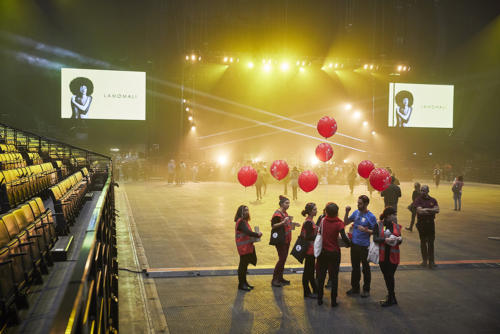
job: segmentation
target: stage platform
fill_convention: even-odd
[[[191,183],[178,186],[156,181],[120,184],[117,194],[117,206],[120,211],[118,233],[121,250],[119,257],[120,267],[140,272],[145,269],[149,276],[122,270],[120,276],[120,302],[120,331],[138,333],[144,330],[168,331],[172,333],[206,332],[263,333],[277,332],[290,333],[301,332],[326,333],[337,330],[344,332],[386,331],[411,332],[499,332],[500,320],[496,315],[500,305],[500,241],[488,237],[500,237],[500,186],[465,183],[461,211],[454,211],[451,184],[441,184],[437,190],[432,184],[430,195],[438,200],[441,210],[436,219],[436,260],[440,265],[436,270],[421,269],[416,265],[420,260],[418,231],[404,231],[401,252],[402,265],[396,274],[396,289],[399,305],[386,310],[379,307],[377,301],[386,295],[385,286],[380,271],[374,266],[372,278],[372,297],[365,299],[345,297],[345,291],[349,289],[349,250],[342,249],[342,264],[339,282],[339,308],[330,310],[328,293],[323,306],[319,307],[314,300],[304,300],[302,296],[300,265],[291,255],[286,262],[292,285],[279,290],[270,286],[272,268],[277,260],[276,249],[268,245],[271,215],[277,207],[278,195],[284,193],[281,185],[269,185],[263,201],[255,201],[255,187],[244,189],[240,184],[219,182]],[[258,266],[253,268],[248,280],[256,286],[254,291],[245,294],[236,290],[238,257],[234,242],[234,213],[240,204],[249,205],[252,226],[259,226],[264,235],[262,241],[256,244]],[[299,192],[299,200],[291,202],[289,214],[295,217],[294,221],[303,222],[300,212],[307,202],[315,202],[321,209],[329,200],[338,203],[342,218],[346,204],[356,209],[357,196],[367,193],[366,186],[357,186],[352,196],[345,185],[320,185],[310,194]],[[413,184],[404,182],[401,186],[403,194],[399,204],[399,224],[408,226],[411,214],[406,208],[410,202]],[[378,216],[383,208],[383,199],[374,191],[369,208]],[[297,230],[293,232],[293,242],[299,234]]]

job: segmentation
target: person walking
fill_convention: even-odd
[[[238,290],[248,291],[252,290],[254,287],[248,283],[246,276],[247,276],[247,272],[248,264],[256,265],[257,261],[253,238],[259,238],[262,236],[262,232],[257,233],[253,232],[249,224],[250,218],[249,207],[242,205],[238,207],[234,220],[235,222],[235,238],[238,254],[240,255],[240,259],[238,269]]]
[[[401,226],[397,222],[396,211],[391,207],[386,207],[380,217],[378,224],[373,231],[373,241],[379,244],[379,265],[384,277],[384,279],[388,292],[388,294],[385,300],[380,301],[380,306],[385,307],[397,304],[397,300],[395,294],[395,280],[394,278],[396,270],[400,262],[400,253],[399,246],[402,242],[401,231]]]
[[[421,252],[423,261],[420,265],[424,267],[428,266],[432,270],[435,266],[434,248],[435,232],[435,215],[440,212],[437,200],[429,196],[429,188],[426,184],[421,187],[421,194],[415,201],[413,205],[416,207],[417,217],[417,222],[416,226],[418,230],[421,244]]]
[[[291,172],[290,179],[290,184],[292,188],[292,198],[293,200],[297,200],[298,198],[297,194],[298,190],[298,186],[299,170],[296,168],[298,167],[294,167]]]
[[[279,198],[279,208],[274,213],[271,220],[271,233],[283,233],[285,238],[282,244],[275,245],[279,259],[275,266],[273,277],[271,284],[275,287],[280,287],[291,284],[289,280],[284,279],[283,275],[285,263],[286,261],[291,240],[292,220],[287,213],[290,203],[289,199],[287,197],[280,195]]]
[[[348,215],[352,207],[346,206],[344,221],[347,224],[353,223],[352,242],[350,251],[352,268],[351,279],[351,289],[346,292],[350,297],[360,293],[360,282],[361,276],[360,267],[360,263],[362,264],[363,278],[363,291],[360,296],[364,298],[370,296],[371,273],[369,264],[367,259],[370,242],[370,236],[376,226],[377,222],[375,215],[368,210],[369,198],[365,195],[360,195],[357,204],[358,209],[353,212],[351,216]]]
[[[336,301],[338,289],[338,275],[341,255],[338,241],[339,233],[348,248],[350,245],[350,241],[344,231],[344,222],[338,218],[338,207],[335,203],[331,203],[326,206],[326,216],[322,221],[320,228],[320,232],[322,235],[322,250],[318,258],[318,305],[322,305],[323,303],[324,284],[328,268],[332,268],[330,274],[332,279],[331,298],[331,307],[334,307],[338,305],[337,301]]]
[[[455,179],[452,186],[452,190],[454,199],[454,210],[457,211],[461,211],[461,205],[462,189],[464,184],[463,180],[463,176],[459,176],[455,178]]]
[[[393,207],[397,212],[397,208],[399,197],[401,197],[401,190],[399,186],[395,183],[397,179],[393,178],[391,180],[391,184],[386,189],[381,192],[381,195],[384,199],[384,203],[385,207]]]
[[[305,221],[302,226],[301,233],[302,238],[309,243],[306,253],[303,273],[302,278],[302,282],[304,293],[304,298],[317,298],[317,288],[314,275],[315,269],[314,244],[318,228],[314,222],[314,217],[317,213],[317,208],[315,203],[307,203],[301,214],[307,216]],[[310,289],[309,285],[311,286],[312,290]]]
[[[416,213],[416,208],[413,204],[418,197],[420,196],[421,192],[421,187],[420,183],[416,182],[414,185],[414,190],[412,194],[412,202],[409,206],[409,208],[411,212],[411,220],[410,225],[409,227],[405,227],[405,229],[411,232],[412,232],[414,223],[415,223]]]
[[[261,169],[257,169],[257,179],[255,183],[257,199],[257,201],[262,200],[262,194],[263,176],[263,172]]]

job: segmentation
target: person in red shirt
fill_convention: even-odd
[[[317,232],[318,228],[314,222],[314,217],[317,213],[317,208],[315,203],[307,203],[304,210],[302,212],[302,216],[307,216],[305,221],[302,226],[301,233],[303,239],[309,242],[308,248],[306,252],[303,275],[302,276],[302,283],[304,291],[304,298],[317,298],[317,288],[314,276],[315,263],[314,250],[314,242]],[[309,283],[312,288],[312,293],[309,287]]]
[[[248,264],[256,265],[257,259],[254,245],[253,245],[255,238],[259,238],[262,236],[262,232],[257,233],[253,232],[249,224],[250,218],[248,206],[242,205],[238,207],[234,220],[235,222],[235,239],[238,252],[240,256],[240,260],[238,268],[238,289],[246,291],[251,291],[254,287],[248,283],[246,277]]]
[[[334,307],[338,305],[336,300],[338,288],[338,274],[340,262],[340,248],[338,244],[339,233],[347,246],[350,246],[350,241],[344,231],[344,222],[338,218],[338,206],[334,203],[330,203],[325,207],[326,216],[322,221],[320,228],[320,232],[323,238],[322,251],[318,258],[318,305],[323,305],[323,300],[324,284],[328,267],[333,268],[332,272],[330,273],[332,281],[331,296],[331,306]]]
[[[284,232],[285,238],[284,242],[276,246],[279,259],[275,267],[273,275],[273,279],[271,283],[273,287],[281,287],[284,285],[289,285],[290,281],[283,278],[284,268],[291,240],[292,221],[286,212],[289,207],[290,203],[289,199],[287,197],[280,195],[279,198],[279,209],[275,211],[271,220],[271,233],[273,233],[280,229]]]

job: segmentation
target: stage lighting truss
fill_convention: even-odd
[[[276,70],[277,69],[283,72],[287,72],[291,70],[302,71],[309,67],[327,72],[346,70],[365,72],[379,72],[398,76],[410,72],[412,69],[408,63],[388,60],[378,60],[374,59],[367,61],[362,59],[346,58],[318,57],[302,57],[296,58],[288,56],[278,55],[267,55],[259,56],[242,53],[214,52],[202,53],[198,51],[193,51],[185,54],[185,63],[190,65],[201,64],[217,64],[229,66],[240,66],[248,70],[260,68],[266,71]]]

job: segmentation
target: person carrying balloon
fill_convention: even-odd
[[[235,222],[235,239],[238,252],[240,256],[240,260],[238,268],[238,290],[249,291],[255,288],[248,283],[246,277],[248,264],[256,265],[257,259],[254,245],[253,245],[255,238],[259,238],[262,236],[262,232],[257,233],[253,232],[249,224],[250,218],[249,207],[242,205],[238,207],[234,220]]]
[[[279,198],[279,208],[274,213],[271,220],[271,237],[270,244],[275,245],[279,259],[275,266],[272,282],[271,283],[273,287],[280,287],[291,284],[289,280],[284,279],[283,275],[285,263],[287,258],[291,241],[292,219],[287,213],[290,203],[289,199],[287,197],[280,195]]]
[[[351,216],[348,215],[352,207],[346,206],[344,220],[345,224],[353,223],[352,242],[350,255],[351,255],[352,272],[351,275],[351,289],[347,291],[347,295],[353,296],[360,293],[360,281],[361,277],[360,268],[360,261],[362,265],[363,275],[363,290],[361,297],[365,298],[370,295],[371,273],[369,264],[367,259],[370,242],[370,236],[373,232],[373,229],[376,228],[377,220],[374,214],[368,210],[369,198],[365,195],[360,195],[357,204],[358,209],[353,212]]]
[[[304,298],[317,298],[317,288],[314,274],[315,268],[314,245],[314,240],[315,240],[318,228],[314,222],[314,217],[317,213],[317,208],[315,203],[309,202],[305,207],[301,214],[307,216],[305,221],[302,226],[301,235],[304,240],[309,242],[305,257],[304,271],[302,277],[302,283],[304,291]],[[309,287],[309,283],[312,286],[312,293]]]

